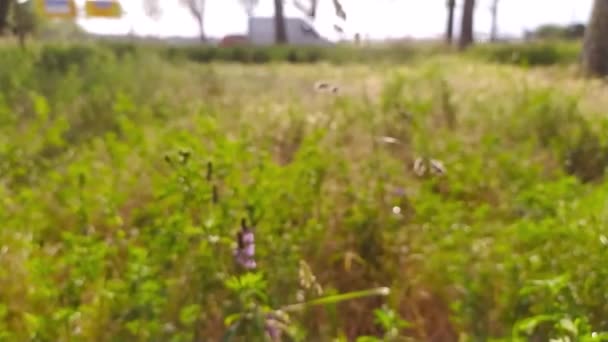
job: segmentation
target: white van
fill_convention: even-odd
[[[285,22],[288,44],[297,45],[308,45],[325,46],[333,44],[329,40],[323,37],[311,26],[305,20],[298,18],[285,18]],[[249,21],[248,39],[251,44],[256,45],[271,45],[275,43],[275,21],[274,17],[251,17]]]

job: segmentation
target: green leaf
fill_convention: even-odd
[[[201,309],[200,305],[196,304],[192,304],[183,308],[180,312],[180,322],[185,325],[188,326],[192,325],[197,319],[200,314]]]
[[[52,317],[54,321],[62,322],[65,320],[72,314],[73,310],[68,308],[61,308],[53,313]]]
[[[233,325],[227,330],[222,339],[222,342],[227,342],[231,341],[235,338],[240,327],[240,322],[237,321],[237,323]]]
[[[7,316],[8,312],[8,307],[6,305],[2,304],[0,304],[0,320],[4,319]]]
[[[381,308],[374,311],[375,318],[375,322],[381,325],[386,332],[393,329],[399,329],[409,327],[411,326],[411,323],[404,320],[400,318],[398,314],[394,310],[387,308]]]
[[[266,283],[264,279],[262,274],[258,273],[247,273],[237,277],[233,276],[226,281],[227,288],[236,292],[241,292],[245,290],[249,290],[258,291],[265,289]]]
[[[554,296],[565,287],[566,287],[570,279],[569,275],[565,274],[553,278],[540,280],[532,280],[525,286],[520,290],[520,295],[527,295],[544,289],[550,291]]]
[[[228,327],[233,325],[233,323],[239,320],[242,316],[242,314],[240,313],[235,313],[237,314],[232,314],[227,316],[224,320],[224,324]]]
[[[537,326],[545,322],[555,321],[560,318],[556,315],[536,315],[538,316],[531,317],[517,322],[514,327],[513,332],[515,336],[519,336],[519,334],[523,332],[527,334],[531,334]]]
[[[557,326],[562,329],[570,333],[574,336],[578,336],[578,329],[574,322],[569,318],[563,318],[558,322]]]
[[[356,339],[356,342],[382,342],[382,340],[376,337],[370,336],[361,336]]]
[[[32,93],[32,98],[35,112],[39,121],[42,123],[46,123],[48,120],[49,115],[50,111],[50,107],[45,97],[34,93],[33,95]]]
[[[378,288],[367,290],[353,292],[323,297],[307,302],[289,305],[281,309],[281,310],[289,312],[292,311],[299,311],[303,310],[308,307],[315,306],[333,304],[345,301],[367,297],[376,296],[386,296],[390,294],[390,288],[385,287]]]

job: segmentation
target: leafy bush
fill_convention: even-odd
[[[94,56],[98,58],[107,58],[110,54],[120,59],[132,55],[143,53],[158,55],[172,61],[189,61],[203,63],[218,61],[246,63],[264,63],[278,61],[293,63],[306,63],[327,62],[335,64],[368,63],[396,63],[411,62],[433,56],[450,54],[450,51],[439,45],[417,44],[400,44],[360,47],[341,45],[333,47],[312,47],[278,46],[263,47],[247,46],[220,47],[204,46],[190,46],[168,47],[151,44],[145,45],[137,45],[130,43],[104,41],[96,45],[47,44],[41,48],[42,62],[62,70],[69,64],[79,65],[85,60],[89,60]],[[520,65],[538,66],[572,64],[578,62],[580,47],[578,43],[557,42],[549,42],[480,44],[473,47],[465,54],[473,58],[491,62]]]
[[[510,64],[536,66],[541,66],[576,63],[579,59],[580,47],[578,43],[542,42],[533,42],[529,43],[513,43],[491,44],[480,44],[473,47],[468,53],[473,56],[491,62]]]
[[[526,32],[526,36],[530,39],[557,40],[574,40],[583,38],[586,27],[584,24],[557,25],[553,24],[545,24],[547,25],[542,25],[530,32]]]
[[[218,61],[249,63],[260,63],[274,61],[281,61],[293,63],[313,63],[322,61],[335,63],[378,62],[401,62],[410,61],[421,56],[437,54],[446,51],[442,48],[433,46],[426,46],[422,44],[409,46],[404,44],[373,47],[338,46],[334,47],[296,46],[271,46],[267,47],[249,46],[216,47],[210,46],[193,46],[165,47],[150,45],[143,47],[138,45],[136,49],[144,49],[152,53],[159,53],[171,60],[185,60],[203,63]],[[135,45],[130,43],[110,42],[104,42],[105,46],[121,57],[124,53],[136,50]]]

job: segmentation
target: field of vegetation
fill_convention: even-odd
[[[608,270],[603,267],[608,255],[608,182],[603,175],[608,159],[608,90],[601,82],[581,80],[572,64],[533,68],[479,61],[471,56],[439,55],[399,62],[355,63],[269,63],[199,62],[145,49],[114,49],[85,46],[33,46],[27,51],[0,45],[0,341],[15,341],[439,341],[602,341],[608,333]],[[480,56],[506,55],[486,48]]]

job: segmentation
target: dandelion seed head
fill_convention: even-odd
[[[378,289],[378,293],[381,295],[386,296],[390,294],[390,288],[386,287],[383,287]]]

